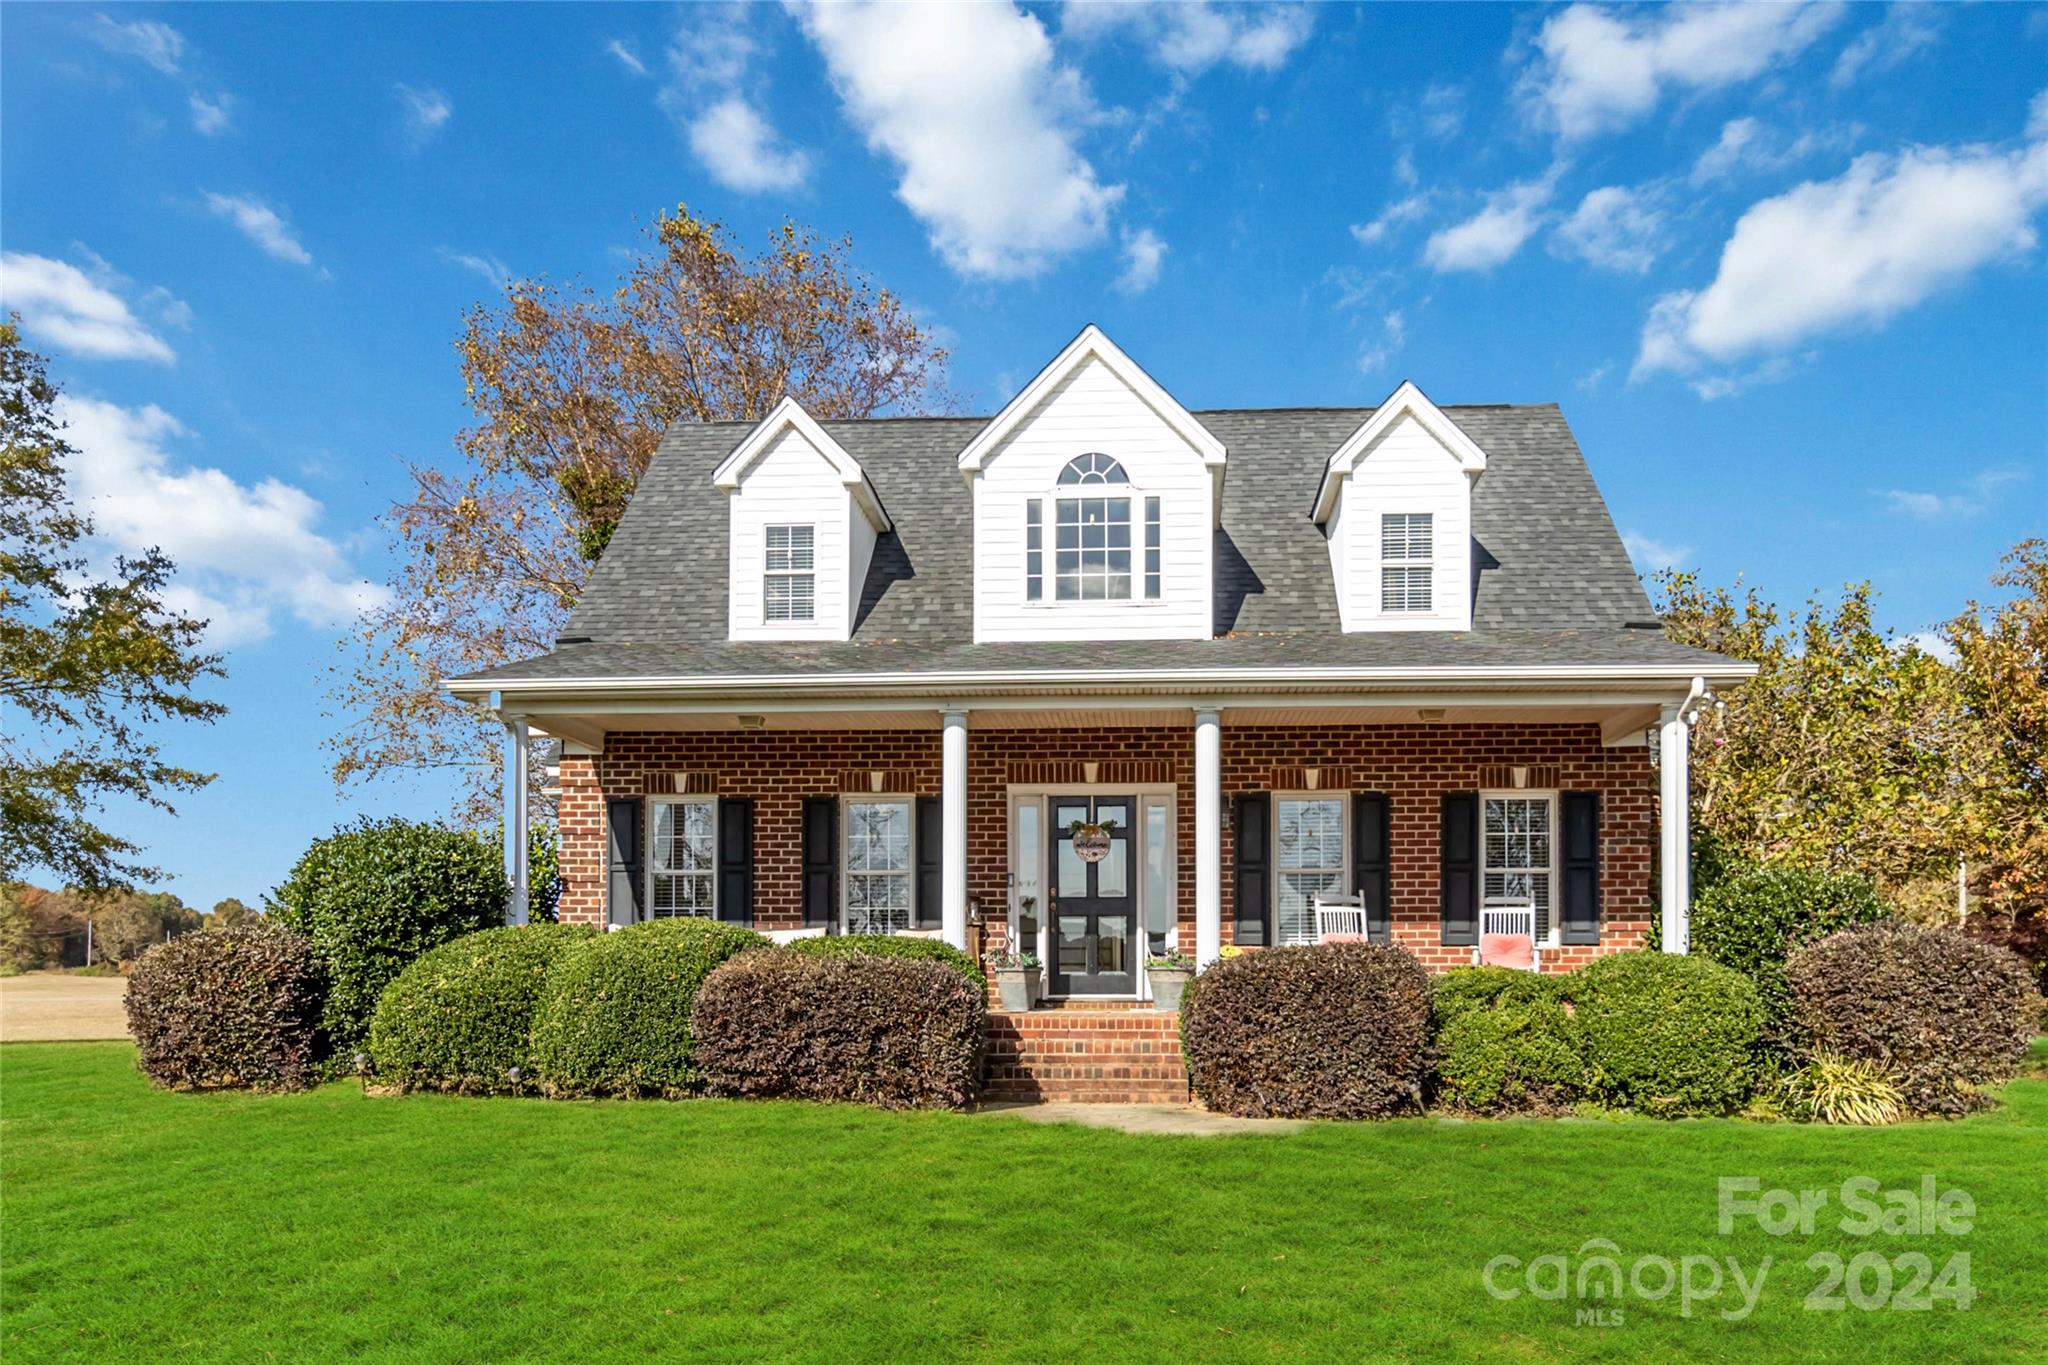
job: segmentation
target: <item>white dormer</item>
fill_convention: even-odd
[[[976,641],[1209,638],[1213,633],[1214,531],[1219,524],[1225,447],[1102,332],[1091,324],[1032,380],[963,450],[957,462],[973,498]]]
[[[1312,513],[1328,542],[1342,627],[1344,631],[1470,630],[1472,602],[1470,491],[1487,466],[1485,453],[1414,385],[1405,381],[1329,459]]]
[[[729,637],[734,640],[844,641],[850,638],[877,536],[890,529],[889,517],[859,464],[792,399],[785,397],[713,473],[714,484],[729,495]]]

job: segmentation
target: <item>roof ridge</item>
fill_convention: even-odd
[[[1305,413],[1329,414],[1342,413],[1370,413],[1378,410],[1379,404],[1305,404],[1264,407],[1214,407],[1188,409],[1195,416],[1224,416]],[[994,414],[890,414],[877,416],[817,419],[822,427],[893,423],[938,423],[985,424],[993,419]],[[1450,403],[1436,405],[1444,411],[1506,411],[1556,408],[1560,406],[1556,399],[1534,402]],[[760,424],[756,419],[711,419],[700,421],[678,420],[676,427],[730,427],[750,429]]]

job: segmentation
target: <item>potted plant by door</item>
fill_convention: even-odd
[[[1002,1009],[1012,1012],[1028,1011],[1036,1007],[1042,992],[1042,963],[1035,954],[1007,951],[990,957],[989,965],[996,977]]]
[[[1171,951],[1166,954],[1147,958],[1147,974],[1155,1007],[1161,1011],[1178,1012],[1186,985],[1194,974],[1194,963],[1179,951]]]

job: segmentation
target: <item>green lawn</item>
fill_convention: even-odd
[[[0,1355],[6,1359],[475,1360],[713,1355],[725,1358],[1430,1358],[1977,1359],[2016,1357],[2048,1340],[2048,1081],[2015,1082],[2003,1111],[1964,1122],[1864,1131],[1714,1122],[1405,1122],[1322,1126],[1292,1136],[1165,1138],[947,1114],[897,1115],[787,1104],[636,1104],[366,1097],[349,1084],[291,1097],[156,1094],[135,1071],[127,1044],[25,1044],[0,1048]],[[1573,1255],[1591,1237],[1617,1243],[1623,1257],[1704,1255],[1772,1264],[1753,1315],[1722,1322],[1734,1290],[1682,1317],[1678,1297],[1622,1300],[1621,1326],[1574,1325],[1574,1302],[1489,1297],[1480,1273],[1492,1256]],[[1832,1199],[1814,1235],[1717,1234],[1717,1176],[1759,1176],[1766,1186],[1835,1188],[1850,1175],[1914,1187],[1925,1173],[1974,1196],[1978,1218],[1967,1236],[1846,1236]],[[1813,1253],[1969,1253],[1977,1301],[1968,1311],[1807,1311]]]

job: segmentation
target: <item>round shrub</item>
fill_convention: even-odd
[[[564,953],[595,935],[592,927],[543,923],[484,930],[439,946],[409,964],[382,994],[369,1031],[369,1053],[378,1078],[403,1087],[446,1090],[467,1094],[524,1093],[537,1089],[531,1052],[534,1016],[549,971]]]
[[[1456,968],[1436,980],[1433,1013],[1436,1036],[1433,1050],[1436,1098],[1446,1108],[1476,1113],[1557,1112],[1569,1106],[1584,1088],[1585,1068],[1565,1005],[1559,978],[1495,967]]]
[[[1766,1015],[1765,1042],[1775,1047],[1785,1044],[1790,1001],[1783,965],[1792,951],[1843,929],[1888,918],[1890,911],[1871,884],[1862,877],[1795,868],[1739,864],[1694,897],[1691,913],[1691,951],[1744,974],[1755,984]]]
[[[450,939],[503,924],[508,892],[498,846],[473,833],[397,819],[365,821],[315,842],[276,893],[271,919],[310,938],[332,978],[324,1023],[337,1056],[348,1056],[363,1043],[383,989],[413,960]]]
[[[1919,1112],[1942,1115],[1963,1114],[1988,1103],[1977,1087],[2000,1084],[2012,1076],[2040,1019],[2040,1001],[2024,961],[2011,951],[1978,941],[1952,928],[1927,929],[1900,920],[1840,932],[1795,953],[1786,966],[1794,1021],[1808,1048],[1879,1065],[1891,1076],[1907,1106]]]
[[[215,932],[187,934],[144,951],[131,972],[124,1001],[130,1029],[139,1047],[139,1068],[158,1086],[176,1090],[245,1087],[263,1090],[299,1090],[316,1080],[320,1053],[320,1022],[326,987],[324,968],[311,943],[303,936],[272,925],[258,924]]]
[[[707,1092],[732,1097],[853,1101],[885,1108],[962,1107],[970,1103],[980,1083],[986,995],[953,966],[939,961],[853,953],[826,955],[777,949],[740,956],[713,970],[699,992],[692,1014],[696,1064]]]
[[[1211,1108],[1241,1116],[1377,1118],[1418,1110],[1426,1067],[1431,990],[1428,974],[1409,952],[1379,944],[1343,944],[1267,950],[1222,960],[1197,977],[1182,1009],[1182,1041],[1194,1090]]]
[[[985,995],[989,986],[984,971],[972,957],[942,940],[892,935],[857,935],[818,936],[794,940],[788,947],[808,955],[832,957],[855,955],[937,961],[958,971]]]
[[[1573,1023],[1586,1064],[1588,1088],[1605,1102],[1660,1116],[1727,1113],[1742,1105],[1755,1086],[1756,1050],[1764,1015],[1754,985],[1743,975],[1706,958],[1637,951],[1600,958],[1570,975],[1563,987],[1574,1008]]]
[[[692,1055],[691,1010],[701,984],[717,965],[745,951],[768,946],[768,939],[740,926],[695,917],[648,921],[596,937],[563,953],[549,974],[533,1023],[533,1059],[543,1092],[554,1096],[684,1096],[694,1091],[698,1078]]]

